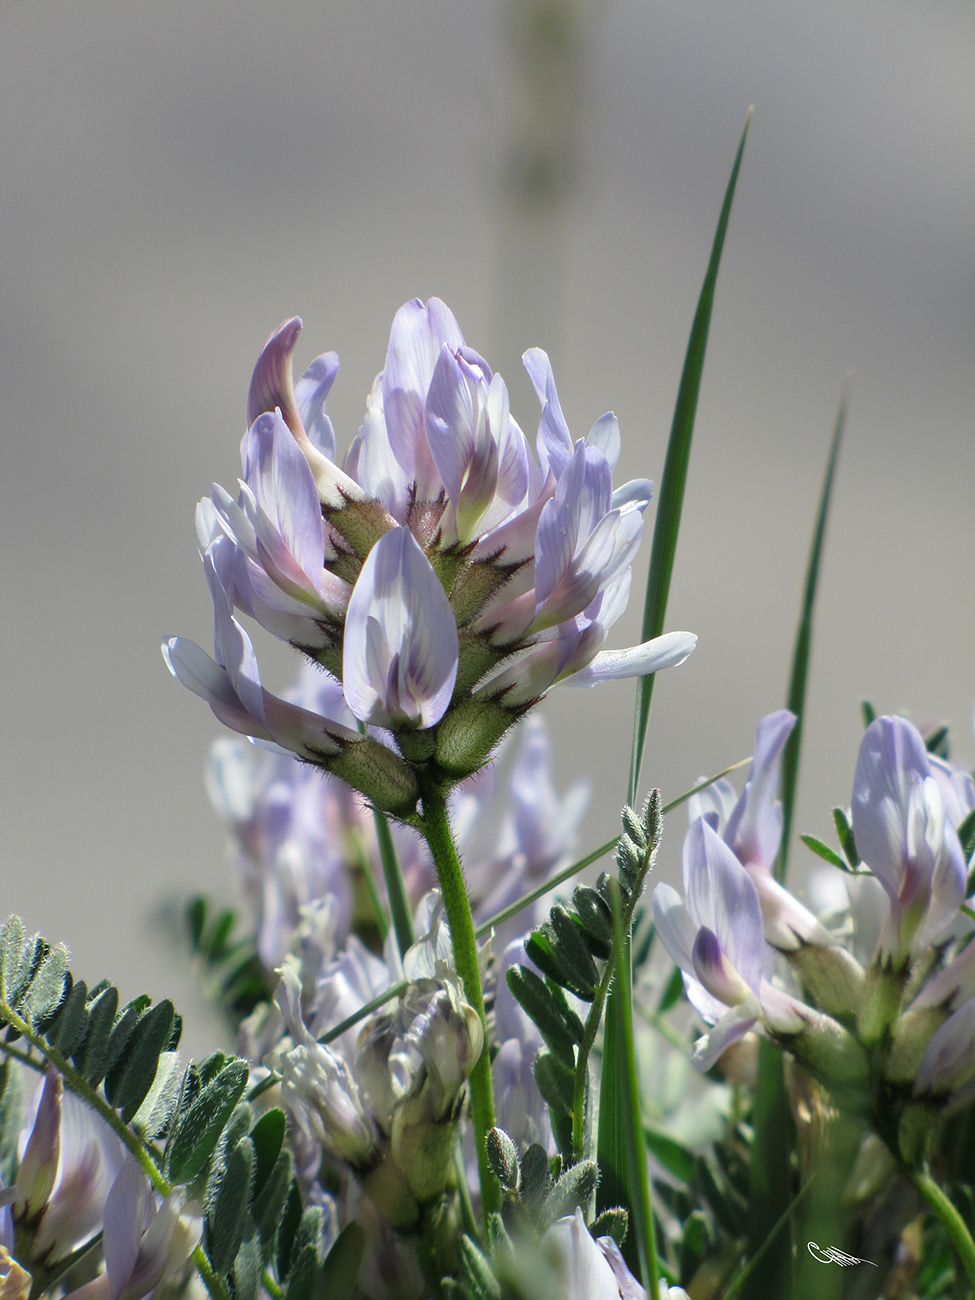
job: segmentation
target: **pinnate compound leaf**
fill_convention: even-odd
[[[144,1138],[152,1140],[164,1131],[176,1107],[180,1089],[179,1054],[174,1051],[165,1051],[160,1056],[154,1080],[145,1098],[131,1121],[132,1127]]]
[[[234,1262],[233,1275],[235,1300],[258,1300],[262,1268],[262,1258],[259,1242],[256,1234],[252,1233],[243,1242]]]
[[[501,1128],[495,1127],[487,1133],[486,1144],[487,1158],[492,1170],[505,1191],[514,1195],[518,1194],[520,1173],[516,1147],[511,1138]]]
[[[474,1242],[469,1237],[463,1236],[460,1243],[461,1263],[461,1274],[464,1286],[464,1294],[471,1300],[501,1300],[502,1293],[500,1285],[487,1259]]]
[[[520,1182],[522,1200],[530,1208],[541,1208],[548,1196],[552,1182],[547,1152],[539,1143],[533,1143],[527,1149],[521,1161]]]
[[[261,1243],[262,1260],[266,1263],[271,1259],[279,1239],[279,1225],[292,1188],[293,1170],[293,1159],[289,1150],[282,1150],[264,1184],[255,1193],[252,1212]],[[300,1197],[297,1207],[300,1215]],[[291,1226],[292,1237],[295,1225]]]
[[[975,855],[975,808],[963,820],[958,828],[958,835],[962,848],[966,863],[971,864]],[[971,887],[966,896],[971,896]]]
[[[281,1108],[272,1108],[265,1112],[254,1125],[250,1133],[250,1138],[254,1145],[256,1158],[254,1192],[255,1196],[259,1194],[275,1166],[282,1148],[286,1131],[286,1114]]]
[[[247,1062],[233,1057],[198,1093],[178,1118],[171,1139],[167,1155],[167,1170],[170,1181],[177,1184],[191,1182],[204,1168],[246,1087],[249,1074]]]
[[[74,983],[62,1002],[55,1020],[52,1025],[46,1032],[47,1041],[59,1051],[62,1056],[69,1059],[75,1055],[86,1037],[89,1026],[89,1014],[87,1008],[89,997],[87,987],[84,981]]]
[[[549,1194],[545,1207],[546,1213],[551,1222],[570,1214],[579,1206],[585,1211],[597,1184],[599,1175],[596,1163],[592,1160],[583,1160],[571,1166],[556,1181]]]
[[[59,1005],[64,993],[67,971],[68,952],[63,944],[58,944],[42,961],[27,989],[20,1010],[24,1019],[34,1025],[53,1013]]]
[[[856,847],[852,828],[844,811],[838,807],[833,809],[833,819],[839,841],[850,867],[855,871],[860,865],[861,861]]]
[[[88,1004],[88,1031],[86,1041],[75,1062],[93,1088],[98,1086],[108,1069],[108,1049],[118,1007],[119,997],[118,990],[110,985],[101,990]]]
[[[594,959],[585,941],[584,932],[571,913],[562,905],[557,903],[551,909],[549,922],[553,933],[557,958],[570,975],[577,988],[582,990],[581,996],[587,1001],[592,1001],[599,978]]]
[[[217,1050],[198,1065],[201,1084],[206,1086],[221,1071],[228,1059],[224,1052]]]
[[[106,1094],[110,1085],[112,1089],[111,1103],[119,1111],[124,1122],[129,1124],[152,1087],[162,1052],[168,1049],[172,1037],[175,1019],[175,1012],[172,1002],[166,999],[149,1009],[140,1019],[133,1032],[124,1056],[114,1068],[106,1086]]]
[[[242,1244],[250,1219],[248,1208],[253,1182],[255,1161],[254,1147],[249,1138],[243,1137],[233,1148],[227,1157],[224,1175],[207,1210],[207,1252],[215,1269],[222,1274],[230,1269]]]
[[[0,1182],[8,1188],[13,1183],[18,1165],[18,1144],[22,1121],[21,1090],[21,1079],[19,1073],[13,1069],[10,1058],[5,1056],[0,1063]]]
[[[845,872],[849,872],[850,868],[846,860],[842,858],[820,840],[809,834],[801,834],[800,839],[811,851],[823,860]]]
[[[18,915],[9,915],[0,928],[0,995],[8,1005],[12,1005],[17,995],[18,989],[16,982],[25,948],[25,925]]]
[[[597,1239],[601,1236],[609,1236],[619,1248],[625,1240],[628,1228],[628,1211],[621,1207],[609,1207],[600,1213],[591,1226],[591,1234]]]
[[[353,1220],[340,1232],[324,1260],[322,1290],[321,1294],[331,1300],[348,1300],[353,1294],[365,1247],[365,1238],[361,1227]]]
[[[599,954],[603,960],[607,960],[611,952],[612,934],[612,917],[610,909],[605,900],[597,890],[589,886],[578,885],[573,892],[572,901],[580,920],[588,935],[591,947],[599,943]]]
[[[582,1041],[584,1028],[578,1016],[569,1006],[560,988],[546,983],[533,971],[516,963],[507,971],[507,980],[510,991],[539,1030],[547,1045],[570,1070],[575,1066],[574,1045]]]
[[[300,1192],[296,1181],[293,1180],[286,1202],[285,1210],[280,1220],[277,1237],[277,1273],[279,1278],[283,1280],[289,1276],[295,1251],[297,1233],[302,1217],[302,1204]]]
[[[113,1026],[106,1048],[102,1072],[105,1079],[105,1093],[111,1103],[120,1075],[119,1068],[143,1013],[150,1004],[150,999],[144,994],[127,1004]]]
[[[537,1085],[543,1098],[554,1112],[571,1115],[573,1109],[574,1095],[574,1076],[551,1052],[543,1051],[536,1056],[533,1069]]]
[[[325,1294],[322,1285],[323,1269],[321,1255],[322,1231],[322,1210],[316,1206],[311,1206],[302,1213],[295,1232],[291,1251],[292,1259],[285,1296],[287,1300],[317,1300]]]

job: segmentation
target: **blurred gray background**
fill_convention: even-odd
[[[696,655],[657,681],[645,775],[671,798],[699,776],[749,754],[756,721],[783,701],[805,555],[844,370],[857,372],[823,570],[797,828],[827,836],[831,804],[848,801],[864,694],[881,708],[955,723],[955,755],[972,764],[975,686],[973,256],[975,229],[975,11],[968,0],[782,3],[619,0],[275,3],[4,0],[0,15],[2,258],[2,863],[0,907],[71,947],[77,973],[196,1005],[187,955],[151,917],[193,889],[234,896],[223,831],[206,803],[201,766],[219,724],[165,673],[158,641],[176,631],[210,646],[211,612],[193,538],[193,506],[214,480],[234,486],[250,369],[269,331],[288,314],[304,317],[298,367],[328,348],[343,358],[330,406],[342,449],[356,432],[396,307],[412,295],[444,297],[471,343],[506,374],[519,423],[533,434],[538,410],[516,358],[531,344],[551,352],[564,412],[576,437],[610,407],[622,422],[625,476],[660,476],[686,340],[738,135],[749,103],[756,109],[721,269],[667,626],[699,633]],[[590,692],[555,691],[546,703],[562,784],[587,771],[595,785],[588,840],[614,833],[629,760],[633,685],[623,682]],[[649,527],[628,612],[611,644],[636,641],[649,547]],[[293,664],[257,641],[269,686],[285,687]],[[660,872],[677,875],[682,817],[668,834]],[[190,1048],[204,1051],[209,1030],[196,1010]]]

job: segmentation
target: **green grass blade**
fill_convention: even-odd
[[[781,788],[783,823],[781,844],[775,871],[776,879],[784,883],[787,867],[798,773],[814,613],[822,551],[836,467],[848,406],[848,384],[842,394],[836,418],[808,561],[800,620],[797,630],[787,702],[787,707],[797,716],[797,721],[783,751]]]
[[[394,929],[400,954],[404,955],[415,939],[410,908],[388,818],[378,808],[373,810],[377,839]]]
[[[662,631],[675,555],[695,417],[719,264],[751,116],[749,109],[724,198],[705,279],[695,313],[679,388],[658,501],[643,619],[643,640],[651,639]],[[608,999],[599,1100],[597,1156],[601,1178],[597,1193],[599,1209],[630,1204],[623,1097],[619,1066],[621,1045],[617,1029],[619,1014],[617,994],[614,989]],[[638,680],[627,804],[636,806],[654,679],[651,675]],[[629,970],[630,947],[627,941],[622,959]]]
[[[794,1146],[795,1132],[785,1084],[782,1051],[763,1037],[759,1042],[757,1080],[752,1115],[754,1135],[751,1151],[748,1220],[748,1247],[754,1265],[743,1293],[747,1300],[768,1300],[769,1296],[785,1297],[792,1294],[792,1244],[790,1232],[775,1233],[782,1209],[791,1199],[791,1154]]]
[[[709,263],[693,322],[678,393],[658,500],[643,618],[642,640],[649,640],[662,633],[675,555],[693,432],[719,264],[751,117],[749,109],[726,191],[713,244]],[[628,801],[632,807],[636,804],[654,680],[651,675],[638,679]]]

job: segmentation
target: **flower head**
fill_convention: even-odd
[[[933,775],[923,740],[911,723],[901,717],[879,717],[867,729],[861,743],[854,776],[852,822],[858,853],[888,894],[890,910],[881,935],[880,948],[898,962],[944,934],[956,917],[965,893],[965,865],[956,830],[946,814],[940,783]]]
[[[557,681],[589,686],[603,680],[652,673],[681,662],[694,649],[694,636],[676,632],[624,651],[603,652],[602,644],[624,608],[651,487],[646,479],[612,487],[621,442],[615,416],[602,416],[585,439],[572,442],[547,356],[536,348],[524,360],[542,406],[534,454],[510,412],[504,381],[467,345],[453,316],[440,300],[405,303],[394,319],[384,368],[369,395],[364,422],[340,467],[325,401],[338,367],[333,353],[322,354],[294,385],[290,359],[302,324],[295,318],[283,323],[265,344],[251,380],[238,495],[215,486],[198,510],[198,537],[215,609],[215,662],[192,644],[173,637],[163,651],[173,672],[231,727],[264,742],[271,741],[339,774],[383,808],[402,813],[417,803],[409,769],[398,768],[389,745],[395,744],[411,764],[434,762],[448,784],[477,771],[511,724]],[[338,677],[356,719],[392,734],[363,742],[328,719],[323,726],[263,690],[251,643],[233,614],[239,609]]]

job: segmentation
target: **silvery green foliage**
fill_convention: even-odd
[[[504,1196],[502,1220],[508,1233],[529,1229],[540,1234],[558,1219],[588,1205],[598,1180],[598,1168],[593,1160],[581,1161],[563,1170],[560,1156],[551,1161],[545,1149],[538,1144],[530,1145],[519,1160],[513,1142],[501,1129],[493,1128],[488,1135],[488,1157],[493,1171],[501,1183]]]
[[[628,927],[655,857],[661,830],[660,793],[655,789],[647,799],[641,816],[627,806],[622,815],[624,829],[617,846],[618,877],[615,882],[604,872],[594,886],[578,885],[573,892],[571,906],[556,902],[546,921],[527,938],[525,950],[542,975],[523,965],[512,966],[507,975],[510,991],[538,1028],[548,1049],[537,1056],[534,1069],[539,1089],[548,1105],[558,1146],[564,1155],[571,1156],[574,1109],[576,1105],[575,1071],[586,1068],[586,1053],[582,1050],[587,1028],[567,999],[566,993],[597,1007],[606,991],[606,965],[612,956],[613,916],[613,889],[618,884],[624,927]]]
[[[3,1042],[17,1045],[17,1052],[42,1070],[53,1066],[82,1101],[96,1109],[129,1144],[142,1143],[143,1169],[153,1168],[156,1193],[179,1190],[184,1202],[203,1204],[202,1250],[208,1267],[224,1279],[228,1292],[244,1300],[256,1300],[265,1270],[292,1300],[326,1292],[334,1297],[351,1296],[363,1248],[359,1229],[345,1232],[332,1244],[320,1221],[321,1210],[301,1210],[291,1153],[285,1149],[285,1113],[276,1107],[257,1115],[245,1099],[250,1073],[246,1060],[219,1052],[180,1071],[177,1051],[181,1022],[171,1002],[139,997],[120,1008],[118,990],[106,980],[90,989],[69,973],[64,945],[53,948],[38,935],[28,936],[19,917],[10,917],[0,928],[0,1023],[8,1026]],[[0,1155],[5,1185],[15,1183],[19,1116],[9,1060],[0,1065]],[[98,1248],[97,1236],[74,1255]],[[50,1271],[43,1284],[53,1284],[57,1273]]]

